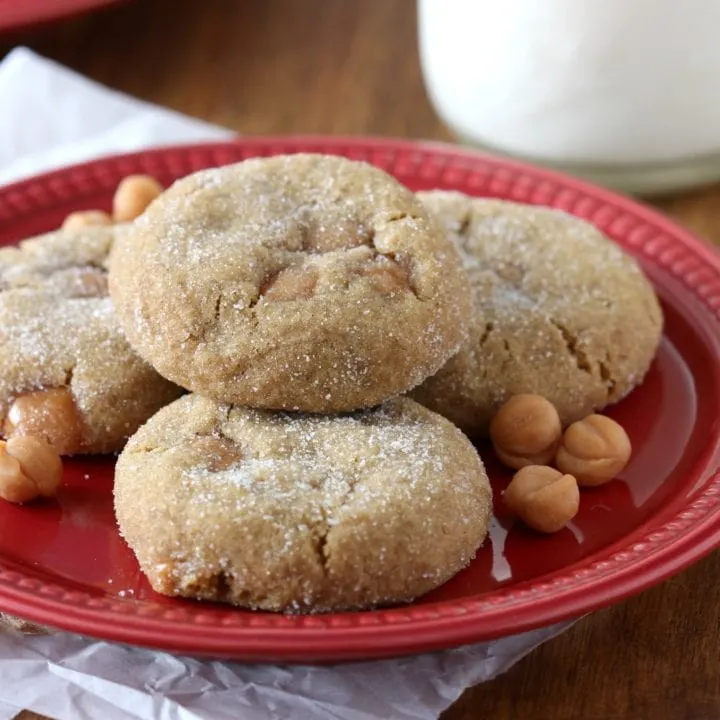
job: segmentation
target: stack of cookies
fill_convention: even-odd
[[[0,446],[0,481],[14,473],[10,489],[0,484],[0,496],[21,502],[52,491],[61,478],[19,478],[39,463],[23,464],[20,443],[30,435],[63,454],[122,451],[116,468],[115,505],[119,527],[155,590],[164,594],[222,601],[251,608],[303,612],[370,607],[410,600],[440,585],[470,562],[486,536],[491,512],[491,489],[482,463],[468,437],[487,437],[492,419],[508,400],[532,393],[553,411],[557,431],[626,396],[642,380],[659,348],[663,316],[652,288],[635,261],[591,225],[560,211],[437,191],[414,194],[376,167],[336,157],[300,154],[256,159],[187,176],[164,192],[148,177],[119,187],[112,217],[98,212],[69,216],[63,229],[0,251],[0,409],[7,448]],[[528,455],[529,415],[517,412],[509,430],[516,449]]]
[[[471,315],[471,292],[458,250],[412,193],[377,168],[337,157],[303,154],[251,160],[190,175],[163,192],[114,244],[108,281],[117,317],[131,345],[159,374],[192,392],[154,415],[129,441],[116,468],[115,501],[119,526],[154,588],[160,592],[271,610],[318,611],[407,601],[440,585],[470,561],[487,533],[492,497],[483,465],[470,441],[448,421],[403,395],[439,370],[462,347]]]

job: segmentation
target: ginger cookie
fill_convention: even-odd
[[[248,160],[237,164],[199,172],[180,180],[153,202],[117,243],[110,269],[110,291],[121,323],[133,347],[165,377],[189,389],[216,399],[260,408],[330,412],[369,407],[411,388],[439,369],[464,341],[470,312],[469,286],[457,250],[410,191],[378,168],[334,156],[301,154]]]
[[[47,439],[61,454],[102,453],[119,450],[131,434],[158,409],[179,396],[182,390],[161,377],[130,348],[115,317],[107,289],[107,260],[116,235],[125,231],[123,227],[96,226],[74,231],[62,230],[26,240],[18,246],[0,249],[0,414],[3,436],[35,434]]]
[[[274,611],[309,612],[364,608],[410,600],[440,585],[470,562],[486,535],[491,511],[491,490],[481,461],[468,439],[448,421],[407,398],[394,399],[375,409],[333,416],[265,411],[218,403],[198,395],[187,395],[158,412],[132,437],[118,459],[115,482],[115,507],[120,531],[137,556],[142,569],[157,592]]]
[[[436,374],[411,393],[416,400],[447,417],[471,435],[486,435],[493,414],[510,396],[524,393],[542,395],[555,405],[564,426],[623,398],[642,381],[657,351],[664,323],[658,298],[636,261],[589,223],[557,210],[502,201],[472,198],[456,192],[428,191],[417,195],[439,220],[459,249],[471,281],[474,299],[474,315],[467,344]]]

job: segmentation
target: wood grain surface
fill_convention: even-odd
[[[140,0],[86,19],[15,39],[101,82],[128,93],[249,134],[294,133],[369,134],[451,140],[429,105],[423,87],[417,52],[414,1],[408,0],[205,0]],[[467,691],[444,716],[445,720],[495,719],[502,720],[663,720],[719,720],[720,711],[720,553],[715,553],[683,574],[635,598],[584,618],[565,634],[543,646],[503,676]],[[706,239],[720,245],[720,185],[716,186],[654,201],[656,205]]]

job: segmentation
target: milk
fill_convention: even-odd
[[[418,0],[421,63],[428,93],[440,117],[463,142],[566,170],[626,190],[651,193],[720,178],[720,0]]]

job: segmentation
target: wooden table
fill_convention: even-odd
[[[451,140],[425,97],[417,55],[414,4],[411,0],[207,0],[138,0],[130,5],[19,40],[97,80],[130,94],[251,134],[288,133],[368,134]],[[720,553],[715,553],[683,574],[635,598],[584,619],[566,633],[537,650],[502,677],[469,690],[444,716],[448,720],[479,718],[526,720],[602,720],[647,719],[718,720],[720,709]],[[659,207],[708,240],[720,244],[720,185],[658,201]]]

